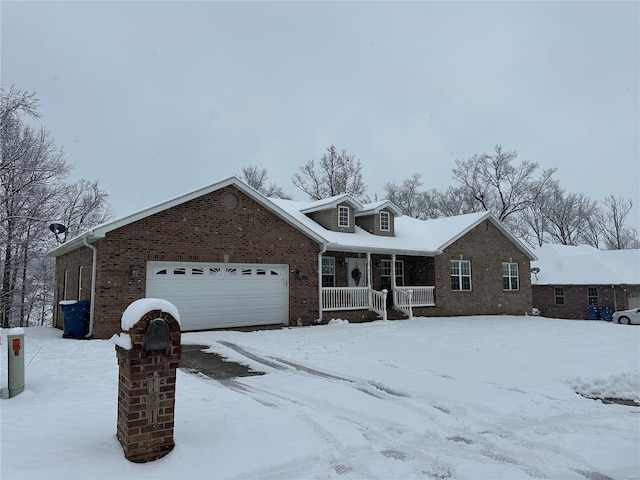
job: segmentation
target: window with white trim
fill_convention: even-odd
[[[596,287],[588,287],[588,305],[591,306],[598,306],[599,304],[598,296],[598,292]]]
[[[384,287],[382,288],[387,288],[387,285],[391,287],[391,278],[392,274],[391,269],[391,260],[380,260],[381,280]],[[395,274],[396,286],[404,286],[404,260],[396,260],[395,265]]]
[[[335,287],[335,257],[322,257],[322,287]]]
[[[466,260],[451,260],[450,264],[451,266],[451,289],[454,291],[471,291],[471,270],[470,261]]]
[[[383,231],[390,231],[390,213],[385,211],[381,211],[379,219],[380,219],[380,230]]]
[[[349,227],[350,225],[350,220],[349,207],[347,206],[338,206],[338,226],[341,227]]]
[[[503,290],[519,290],[518,267],[518,263],[504,262],[502,264],[503,286]]]

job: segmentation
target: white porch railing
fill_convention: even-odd
[[[395,288],[399,291],[408,290],[412,290],[412,306],[416,307],[429,306],[435,306],[434,295],[435,286],[404,286]],[[395,302],[395,296],[394,299]]]
[[[413,291],[411,288],[407,288],[399,289],[397,288],[393,290],[394,307],[407,315],[411,320],[412,316],[412,301]]]
[[[369,291],[369,287],[322,287],[323,303],[323,310],[347,310],[368,309],[370,304]]]
[[[387,290],[378,291],[365,287],[322,287],[322,293],[323,311],[342,310],[359,310],[366,309],[374,311],[380,315],[386,320],[387,316],[386,302]],[[393,299],[395,308],[405,313],[408,317],[412,319],[412,307],[435,306],[434,297],[434,286],[404,286],[393,289]]]
[[[387,314],[386,301],[388,292],[385,288],[381,291],[377,291],[369,288],[369,292],[371,299],[371,310],[381,315],[383,320],[387,320]]]
[[[412,311],[413,307],[431,306],[435,306],[434,297],[434,286],[404,286],[402,287],[397,287],[393,291],[394,307],[406,314],[410,318],[414,317]]]

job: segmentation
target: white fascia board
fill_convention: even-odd
[[[147,217],[228,186],[234,186],[249,196],[271,212],[279,216],[288,223],[301,231],[322,245],[328,241],[311,229],[302,224],[288,213],[273,203],[263,195],[234,176],[227,179],[153,206],[122,218],[99,225],[79,235],[50,251],[47,255],[56,257],[83,245],[85,237],[90,242],[104,238],[107,233]]]
[[[530,249],[526,247],[523,243],[508,230],[504,226],[491,212],[485,212],[487,213],[461,231],[438,248],[442,251],[486,220],[490,221],[525,254],[528,256],[531,261],[537,260],[537,258]]]
[[[349,194],[342,194],[330,198],[321,200],[314,202],[308,207],[301,210],[301,212],[306,214],[315,212],[322,211],[334,208],[341,204],[346,203],[350,205],[357,211],[361,209],[362,205]]]
[[[442,254],[443,252],[439,250],[434,251],[420,250],[403,249],[380,247],[376,247],[352,245],[343,245],[336,243],[326,243],[326,251],[340,252],[357,253],[388,254],[393,254],[415,256],[436,256]]]
[[[388,200],[377,202],[378,203],[364,205],[360,211],[356,212],[356,217],[369,215],[377,213],[385,209],[389,210],[397,217],[404,215],[401,210],[394,204]]]

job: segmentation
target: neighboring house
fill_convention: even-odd
[[[359,321],[387,318],[409,318],[414,315],[524,314],[531,311],[530,261],[537,258],[489,212],[424,221],[406,217],[389,200],[363,205],[346,194],[310,203],[267,198],[234,177],[112,222],[95,227],[49,252],[56,258],[56,301],[79,299],[91,300],[89,336],[105,338],[119,331],[120,315],[132,301],[145,297],[161,297],[175,304],[180,313],[183,330],[192,330],[263,325],[308,325],[337,318]],[[62,327],[62,313],[58,307],[53,324]]]
[[[556,318],[577,319],[592,319],[601,313],[640,307],[640,249],[622,250],[601,250],[585,245],[573,246],[546,244],[534,250],[538,260],[532,263],[532,276],[533,306],[538,309],[543,316]]]

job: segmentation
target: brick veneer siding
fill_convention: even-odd
[[[128,350],[119,346],[115,346],[119,370],[118,393],[117,424],[116,432],[127,459],[134,462],[145,462],[155,460],[162,457],[174,448],[174,427],[175,405],[176,371],[179,366],[182,351],[180,325],[176,319],[168,313],[156,309],[145,314],[129,331],[132,347]],[[167,324],[170,334],[170,347],[166,350],[147,351],[143,349],[143,343],[148,324],[155,319],[163,319]]]
[[[533,298],[533,306],[539,309],[542,316],[553,318],[572,319],[587,319],[588,301],[588,287],[597,288],[598,296],[598,306],[609,308],[613,310],[624,310],[629,309],[629,294],[640,294],[640,286],[628,285],[615,285],[614,288],[610,285],[534,285],[532,286]],[[555,287],[563,287],[565,303],[561,305],[555,305]],[[614,289],[615,287],[615,300],[614,297]]]
[[[443,254],[435,257],[435,307],[417,309],[415,315],[453,316],[458,315],[489,315],[500,314],[517,315],[532,314],[532,299],[530,273],[530,259],[490,221],[485,221],[446,248]],[[471,291],[451,291],[450,261],[459,259],[471,261]],[[517,262],[519,273],[519,289],[515,291],[503,291],[502,262]]]
[[[83,247],[58,258],[56,265],[56,274],[55,303],[53,325],[58,328],[63,328],[63,317],[61,309],[58,302],[62,300],[90,300],[91,294],[92,252],[89,248]],[[79,296],[79,273],[82,265],[82,291]],[[65,295],[65,270],[67,273],[67,286]]]
[[[147,261],[176,261],[285,264],[289,265],[289,324],[312,324],[318,317],[318,259],[319,245],[307,236],[233,186],[229,186],[147,217],[108,233],[105,237],[94,244],[98,249],[98,259],[94,321],[94,338],[108,338],[119,331],[119,320],[125,308],[132,302],[145,296]],[[91,250],[85,246],[57,258],[57,284],[63,280],[64,267],[74,268],[75,262],[82,261],[86,272],[91,272]],[[225,206],[224,198],[228,193],[237,197],[237,205],[232,209]],[[140,267],[138,279],[130,279],[129,271],[132,265]],[[309,279],[298,280],[296,270],[304,272]]]

